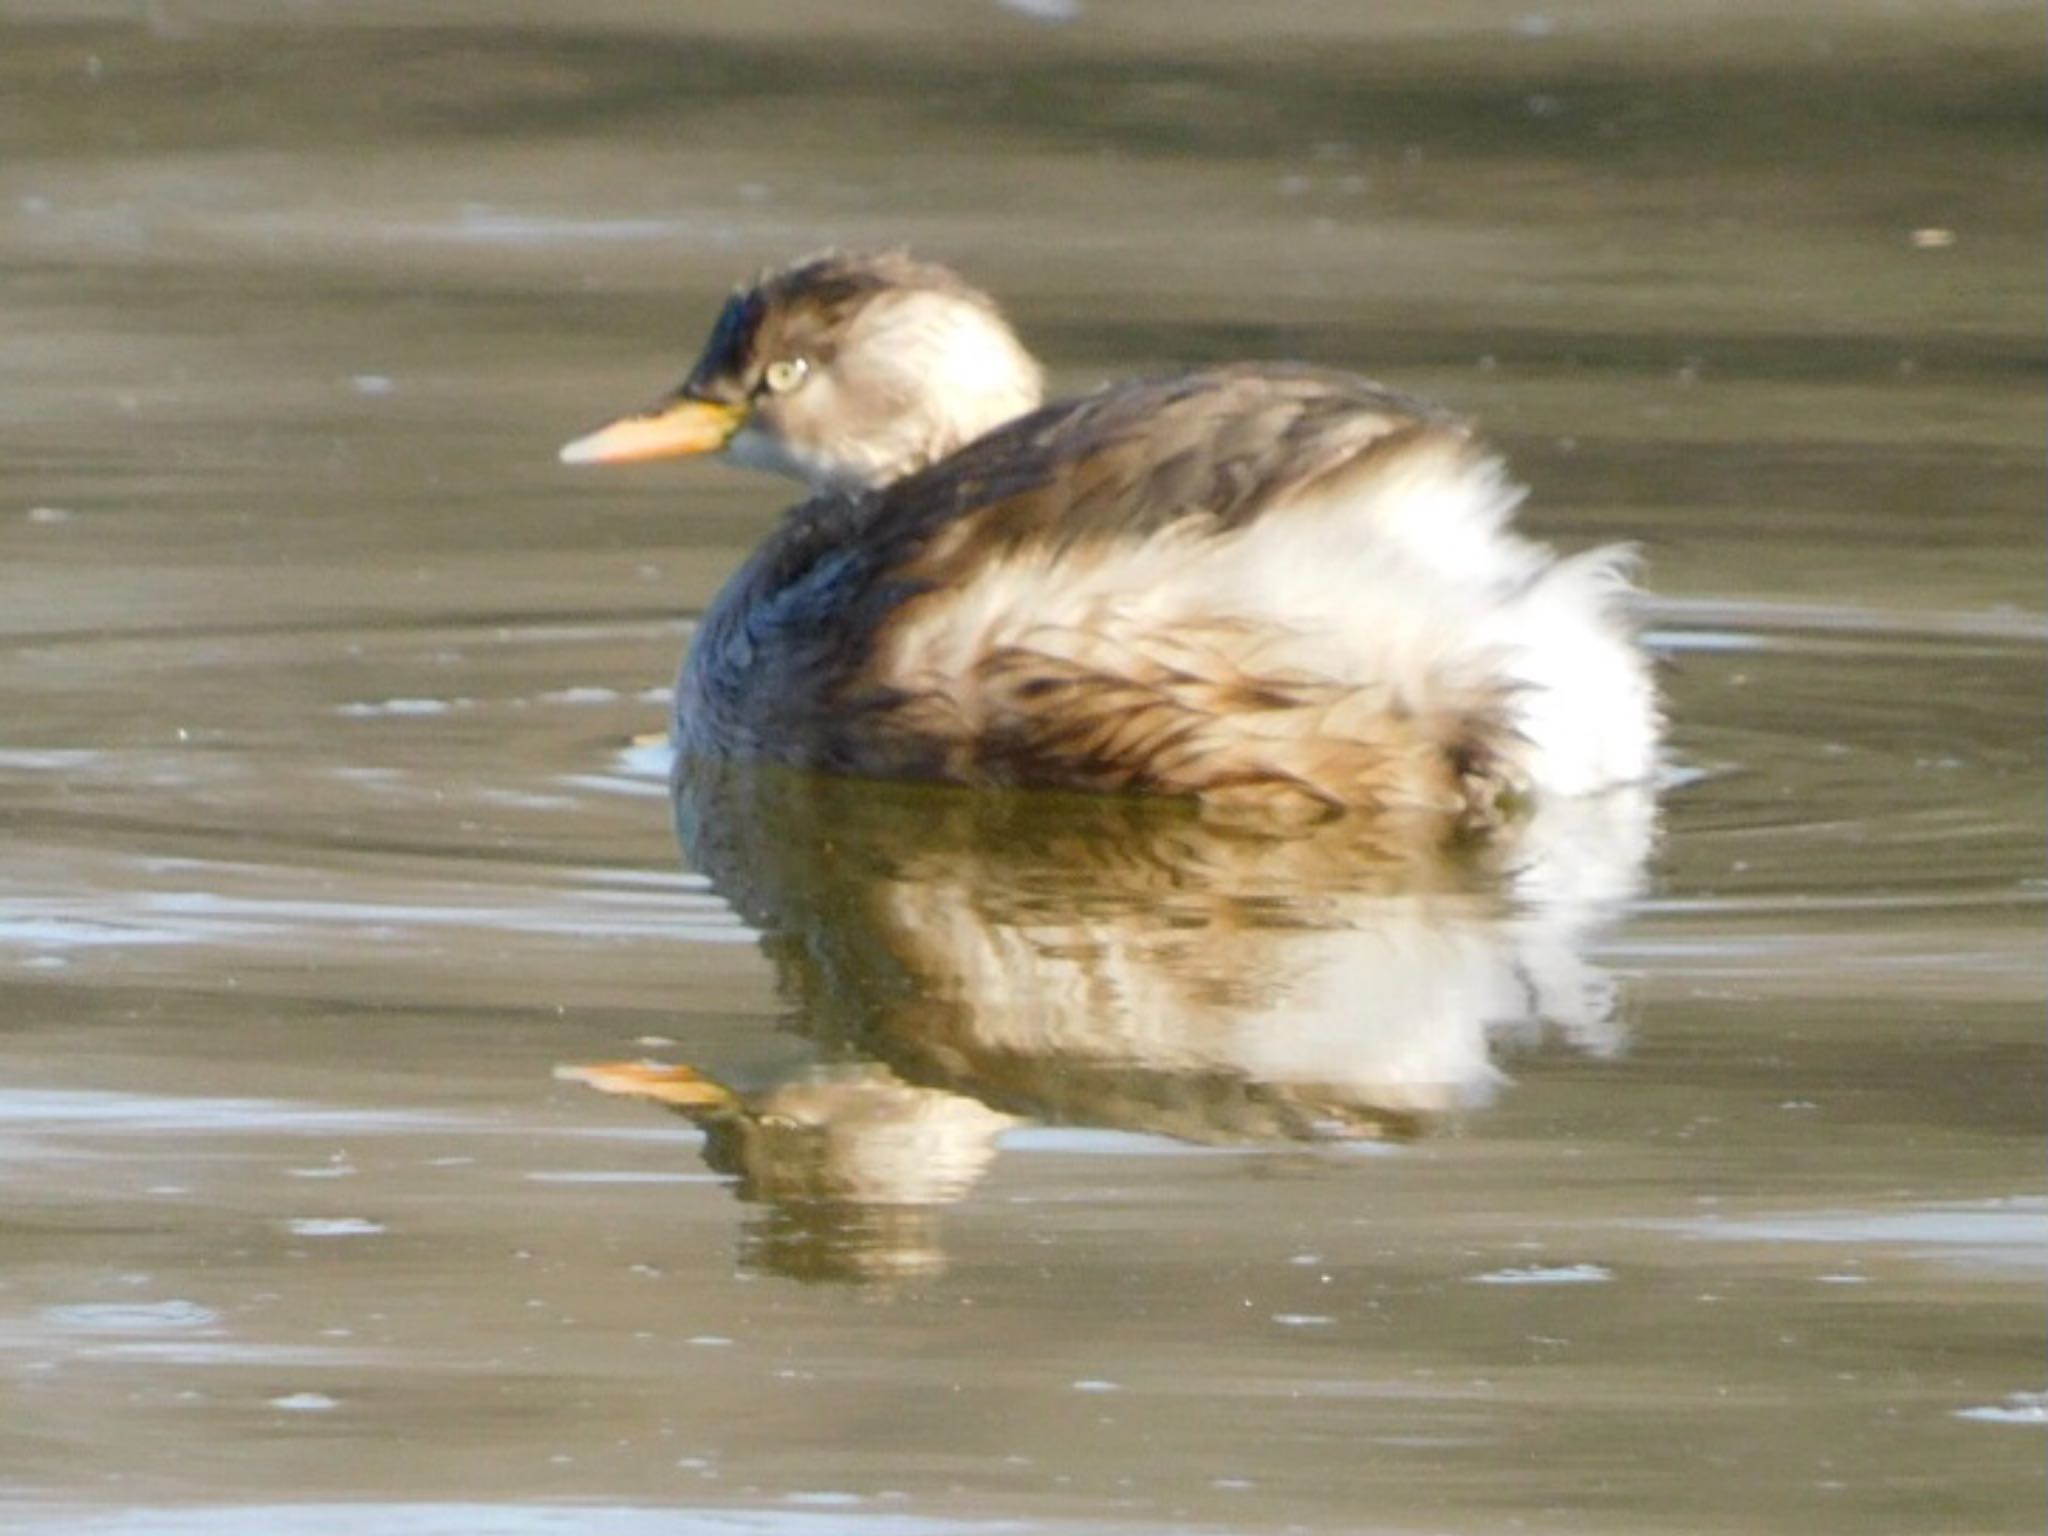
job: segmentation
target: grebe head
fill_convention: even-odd
[[[990,299],[945,268],[900,254],[826,253],[768,272],[729,299],[685,382],[649,411],[624,418],[565,446],[561,458],[577,465],[722,451],[737,462],[794,476],[818,489],[878,486],[928,465],[1042,402],[1043,374]]]

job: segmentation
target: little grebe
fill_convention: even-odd
[[[1661,721],[1647,666],[1620,614],[1628,553],[1610,547],[1561,560],[1508,527],[1523,493],[1460,420],[1348,373],[1261,362],[1121,383],[1045,406],[1041,371],[990,299],[946,269],[905,256],[826,253],[768,273],[727,303],[696,366],[671,397],[564,447],[574,465],[710,452],[798,477],[813,488],[718,594],[696,635],[676,693],[675,740],[680,753],[771,760],[832,773],[997,785],[1189,795],[1238,809],[1420,811],[1485,824],[1524,796],[1588,794],[1651,774]]]

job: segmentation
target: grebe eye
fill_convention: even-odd
[[[763,373],[763,383],[770,392],[778,394],[788,393],[800,385],[808,374],[810,364],[803,358],[778,359],[768,364]]]

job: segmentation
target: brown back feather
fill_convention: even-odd
[[[784,713],[753,734],[770,755],[855,774],[1093,790],[1133,789],[1299,807],[1370,806],[1488,815],[1507,783],[1503,699],[1488,693],[1422,719],[1368,689],[1276,669],[1262,654],[1270,634],[1226,615],[1164,633],[1052,634],[943,663],[903,656],[898,639],[960,597],[974,574],[1022,557],[1086,564],[1092,551],[1237,530],[1378,459],[1426,441],[1464,441],[1464,427],[1421,404],[1349,375],[1291,365],[1248,365],[1118,386],[1021,417],[929,468],[862,497],[822,498],[798,510],[784,530],[830,524],[861,551],[865,576],[818,615],[807,650],[830,675],[776,680],[764,708]],[[774,569],[772,542],[756,563]]]

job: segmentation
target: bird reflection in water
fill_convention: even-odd
[[[1588,942],[1638,886],[1653,833],[1653,803],[1642,789],[1543,804],[1509,835],[1469,841],[1441,822],[1339,814],[1309,825],[1231,825],[1181,803],[1132,797],[1025,795],[831,779],[727,762],[688,762],[678,771],[676,807],[686,858],[761,936],[795,1029],[814,1045],[812,1064],[773,1081],[734,1087],[695,1067],[626,1062],[563,1068],[563,1076],[669,1105],[706,1131],[706,1157],[759,1212],[745,1239],[748,1265],[801,1278],[873,1278],[941,1267],[936,1211],[968,1194],[994,1159],[1001,1134],[1022,1123],[1110,1128],[1223,1146],[1410,1139],[1489,1098],[1503,1080],[1495,1053],[1554,1035],[1596,1056],[1619,1047],[1614,983],[1584,957]]]

